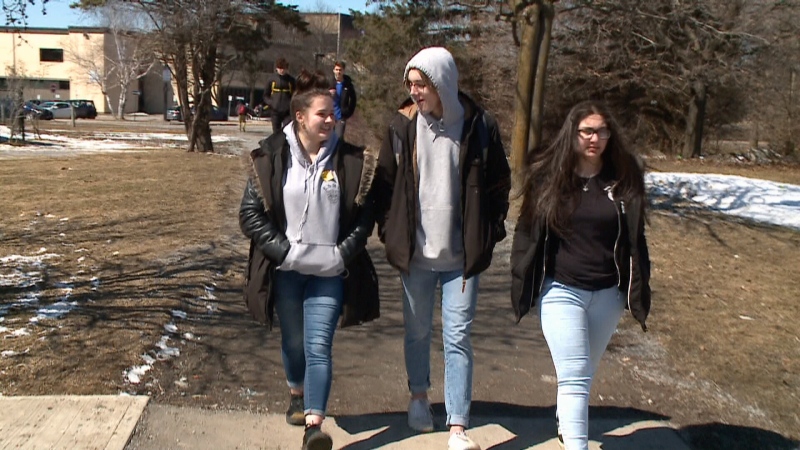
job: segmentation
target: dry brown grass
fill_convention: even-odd
[[[89,393],[113,393],[123,389],[122,371],[134,364],[142,364],[139,356],[151,348],[171,316],[171,310],[181,308],[182,295],[202,294],[204,284],[210,284],[207,267],[198,266],[219,242],[221,218],[235,212],[236,194],[243,175],[239,158],[191,154],[175,150],[155,150],[149,153],[88,156],[60,159],[31,159],[4,161],[0,167],[1,255],[34,255],[42,248],[62,256],[48,261],[46,277],[40,288],[40,304],[50,304],[65,296],[58,283],[66,283],[74,287],[69,300],[78,302],[78,310],[59,320],[43,320],[29,335],[3,340],[3,349],[15,351],[22,355],[0,359],[0,389],[4,394]],[[4,325],[12,329],[24,327],[34,311],[15,308],[7,313]],[[0,303],[12,303],[19,292],[15,289],[0,289]],[[99,289],[93,290],[92,277],[100,279]]]
[[[43,247],[62,256],[48,261],[40,288],[40,304],[49,304],[64,296],[60,282],[71,283],[78,308],[60,320],[42,321],[29,336],[2,337],[3,350],[15,350],[19,355],[0,358],[0,391],[3,395],[81,393],[149,392],[180,403],[181,395],[168,380],[198,375],[191,392],[215,405],[225,395],[231,405],[238,401],[243,379],[263,379],[254,365],[230,366],[221,348],[237,338],[236,348],[259,355],[266,339],[241,311],[239,292],[246,248],[235,218],[245,174],[239,158],[185,153],[178,150],[154,150],[148,153],[12,160],[0,164],[0,255],[34,255]],[[713,421],[758,427],[800,440],[798,409],[800,390],[800,337],[795,322],[800,313],[797,301],[800,296],[800,233],[696,211],[654,211],[648,234],[654,269],[654,304],[647,339],[654,339],[664,352],[647,356],[641,349],[642,335],[628,319],[610,353],[628,346],[632,365],[664,378],[660,408],[682,426]],[[158,381],[139,387],[124,383],[122,371],[141,362],[140,355],[153,349],[176,308],[201,317],[209,304],[198,299],[215,283],[220,282],[220,297],[237,306],[208,321],[205,341],[193,341],[179,361],[161,364]],[[798,169],[781,166],[723,166],[694,161],[680,162],[650,162],[657,170],[728,173],[798,183]],[[25,327],[34,310],[15,308],[8,311],[1,325],[14,329]],[[0,287],[0,306],[15,302],[27,289]],[[497,286],[497,298],[483,300],[507,308],[505,290]],[[736,400],[735,408],[708,392],[709,386]],[[278,357],[275,351],[268,366],[277,378]],[[632,406],[642,400],[618,396]],[[100,279],[98,290],[93,290],[92,276]]]

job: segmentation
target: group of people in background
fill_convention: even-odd
[[[270,75],[264,91],[264,101],[253,108],[243,100],[239,100],[236,106],[236,112],[239,123],[239,131],[246,132],[246,123],[249,116],[260,117],[266,113],[270,118],[273,130],[279,130],[292,120],[290,113],[291,98],[297,90],[297,80],[288,71],[289,65],[285,58],[280,57],[275,64],[275,72]],[[356,103],[356,91],[350,76],[345,74],[346,63],[342,61],[335,61],[333,69],[333,76],[330,80],[328,88],[334,100],[334,115],[336,122],[335,130],[338,136],[344,136],[347,120],[355,113]]]
[[[285,60],[280,59],[267,87],[274,131],[251,154],[252,166],[239,213],[241,228],[250,241],[244,297],[253,317],[271,327],[276,312],[281,331],[281,354],[289,395],[288,424],[305,426],[302,450],[331,450],[333,438],[322,429],[332,380],[332,344],[336,328],[366,323],[379,317],[378,277],[365,245],[376,223],[388,262],[398,271],[402,286],[405,363],[409,395],[407,418],[409,427],[423,433],[436,429],[430,403],[430,352],[435,304],[441,298],[444,357],[444,398],[449,450],[481,450],[468,433],[472,392],[473,354],[470,335],[476,311],[481,273],[490,266],[495,245],[506,237],[505,219],[509,209],[511,172],[495,118],[459,89],[459,73],[453,56],[445,48],[433,47],[420,50],[407,63],[401,79],[409,95],[392,116],[380,149],[361,148],[345,142],[346,122],[356,108],[355,90],[342,62],[334,65],[334,83],[324,73],[301,71],[295,79],[287,74]],[[558,440],[567,450],[588,450],[588,394],[598,363],[626,307],[644,328],[650,305],[649,258],[644,232],[645,201],[643,168],[627,144],[611,113],[600,102],[588,101],[573,107],[551,144],[533,153],[520,194],[522,206],[513,235],[510,294],[517,321],[536,308],[558,378],[556,423]]]

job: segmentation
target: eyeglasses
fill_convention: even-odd
[[[578,128],[578,135],[583,139],[588,140],[592,138],[596,134],[600,140],[605,140],[610,138],[611,132],[609,129],[604,127],[604,128],[595,129],[593,128]]]
[[[421,80],[417,80],[411,81],[412,80],[408,80],[405,82],[406,88],[410,91],[414,89],[418,91],[423,91],[429,86],[425,81]]]

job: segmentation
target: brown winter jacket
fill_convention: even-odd
[[[465,253],[464,272],[465,279],[480,273],[490,266],[494,246],[506,236],[504,222],[508,209],[508,196],[510,189],[510,169],[495,121],[468,97],[460,92],[459,99],[464,109],[465,122],[462,133],[460,159],[461,187],[462,238]],[[418,204],[418,189],[415,171],[415,147],[417,107],[409,98],[400,108],[391,121],[381,149],[375,181],[379,208],[376,216],[380,240],[384,242],[389,264],[406,274],[415,249]]]
[[[272,282],[275,268],[282,263],[291,246],[284,233],[286,222],[283,200],[282,182],[290,151],[284,133],[276,133],[261,142],[261,147],[251,152],[252,168],[253,172],[246,186],[239,213],[240,225],[244,234],[251,239],[244,291],[245,302],[255,319],[272,327],[275,300],[272,294]],[[374,200],[371,189],[378,157],[372,152],[340,140],[333,156],[333,162],[341,190],[342,198],[339,222],[338,246],[346,267],[344,275],[344,297],[341,326],[346,327],[379,318],[379,303],[377,274],[365,246],[374,226]]]

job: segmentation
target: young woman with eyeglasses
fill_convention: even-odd
[[[587,101],[573,107],[553,142],[537,154],[530,166],[522,194],[523,202],[512,243],[512,303],[518,321],[537,305],[542,329],[553,359],[558,381],[557,405],[558,439],[567,450],[588,450],[588,409],[590,388],[596,368],[626,307],[646,332],[645,322],[650,306],[650,263],[644,231],[646,201],[643,169],[637,157],[630,152],[611,113],[599,102]]]

